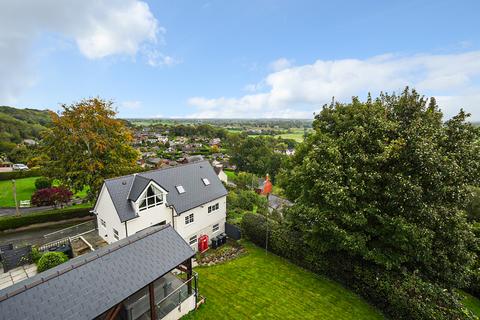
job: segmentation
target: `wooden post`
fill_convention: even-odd
[[[188,283],[187,284],[188,292],[189,296],[192,292],[192,260],[190,257],[189,259],[185,261],[185,265],[187,269],[186,275],[187,273],[187,279]]]
[[[16,183],[15,179],[12,179],[13,194],[15,203],[16,211],[16,215],[19,216],[20,216],[20,214],[17,200],[16,189]]]
[[[151,319],[157,319],[157,313],[155,301],[154,287],[154,283],[153,282],[149,284],[149,293],[150,307]]]
[[[269,209],[267,205],[266,218],[266,233],[265,250],[265,254],[269,253],[268,252],[268,219]],[[269,194],[267,192],[267,204],[269,199]]]
[[[119,303],[119,304],[112,308],[110,310],[107,314],[105,318],[107,320],[111,320],[115,319],[115,318],[120,310],[122,303]]]

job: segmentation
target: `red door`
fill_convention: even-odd
[[[199,237],[198,246],[198,250],[201,252],[203,252],[207,250],[208,248],[208,235],[203,235]]]

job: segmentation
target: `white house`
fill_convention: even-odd
[[[99,235],[109,243],[119,240],[151,226],[162,225],[168,223],[197,251],[199,236],[208,235],[209,240],[225,231],[226,211],[226,199],[227,191],[208,161],[200,161],[179,166],[139,173],[105,180],[93,211],[97,216],[98,229]]]

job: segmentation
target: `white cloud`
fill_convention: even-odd
[[[280,71],[289,68],[293,65],[293,60],[290,60],[286,58],[280,58],[270,63],[270,68],[274,71]]]
[[[436,96],[446,116],[450,117],[462,107],[472,114],[472,119],[480,120],[480,55],[480,50],[463,53],[440,55],[426,54],[405,56],[389,54],[376,56],[366,59],[317,60],[313,64],[291,67],[270,74],[260,83],[265,83],[266,91],[247,95],[239,98],[223,97],[209,99],[202,97],[192,97],[187,102],[198,110],[190,116],[199,117],[278,117],[303,116],[319,110],[323,104],[330,102],[333,96],[338,101],[348,101],[353,96],[365,97],[368,91],[375,95],[382,91],[401,91],[407,85],[415,88],[423,94]],[[298,112],[292,115],[292,110]]]
[[[120,104],[121,106],[121,107],[132,110],[137,110],[141,108],[142,107],[142,103],[141,101],[133,100],[131,101],[124,101]]]
[[[88,59],[99,59],[114,55],[125,55],[133,57],[141,55],[147,59],[148,52],[159,51],[158,47],[164,43],[163,39],[165,32],[151,12],[147,3],[139,0],[89,0],[75,1],[53,0],[18,0],[18,1],[0,1],[0,102],[13,102],[23,88],[30,86],[34,78],[31,60],[33,59],[32,44],[44,35],[54,35],[74,42],[81,53]],[[174,59],[163,54],[162,58],[165,64],[171,64]]]

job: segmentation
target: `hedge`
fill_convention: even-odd
[[[49,222],[52,222],[69,219],[89,216],[91,208],[73,206],[67,208],[38,212],[24,215],[20,216],[12,216],[0,217],[0,231],[18,228],[34,224]]]
[[[340,252],[319,252],[313,248],[309,248],[308,242],[301,233],[285,223],[281,223],[268,219],[268,250],[316,273],[323,274],[339,282],[353,290],[379,309],[391,319],[453,320],[464,319],[476,319],[474,315],[461,304],[461,297],[454,291],[443,288],[437,284],[429,282],[414,274],[384,270],[373,264]],[[248,213],[244,215],[242,221],[242,234],[260,247],[265,247],[267,228],[267,218],[261,215]]]
[[[30,169],[32,170],[21,171],[1,172],[0,173],[0,181],[16,179],[32,177],[40,176],[43,174],[42,173],[41,169]]]

